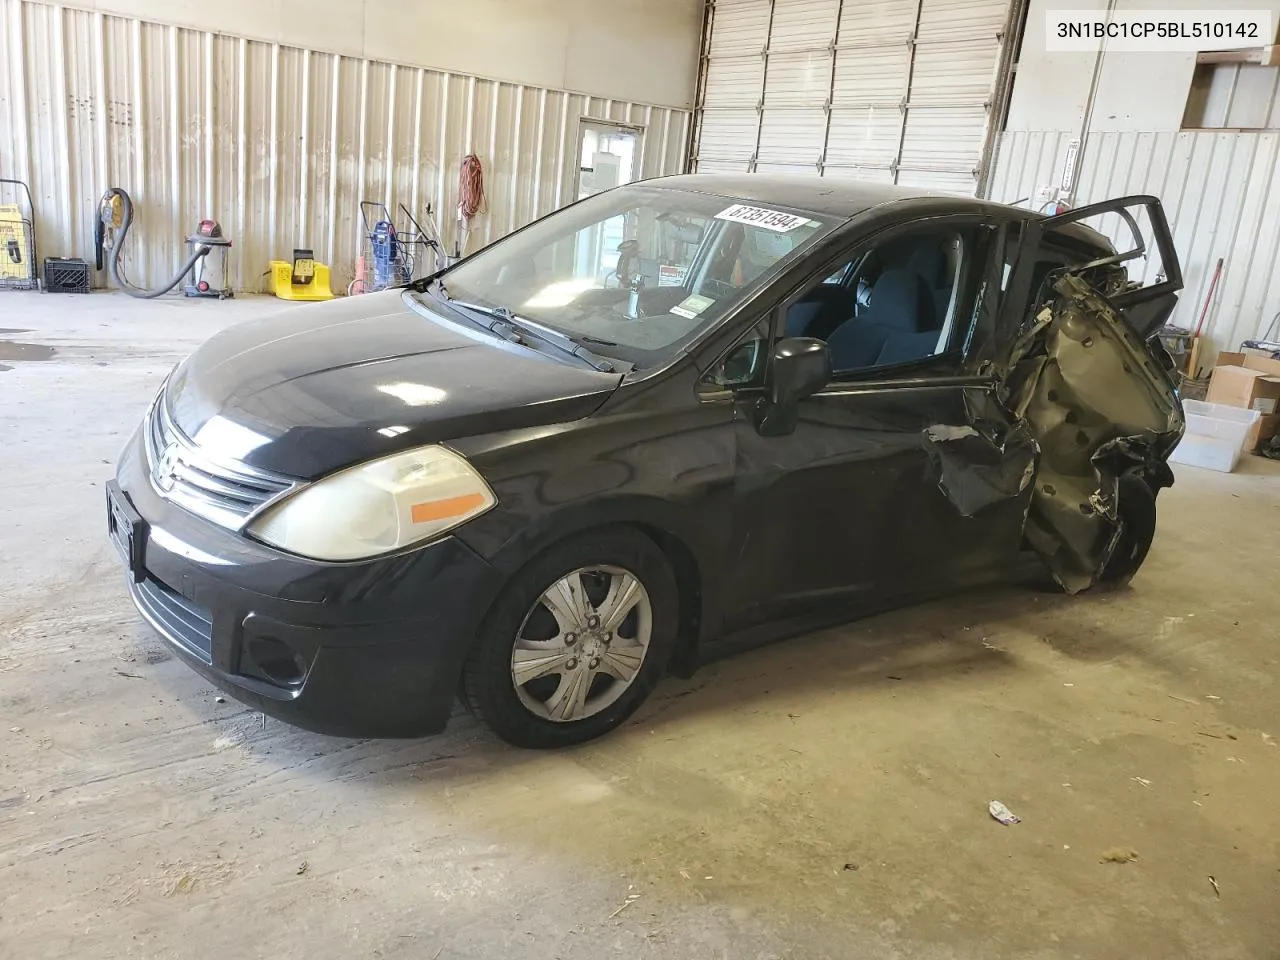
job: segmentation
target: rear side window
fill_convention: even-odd
[[[1051,259],[1064,250],[1070,251],[1065,268],[1077,273],[1085,283],[1110,301],[1133,331],[1143,338],[1152,338],[1169,319],[1184,281],[1168,222],[1159,201],[1153,196],[1130,196],[1070,210],[1041,222],[1028,221],[1025,228],[1041,236],[1026,275],[1030,287],[1023,288],[1036,304],[1043,302],[1055,276],[1052,264],[1041,264],[1040,259]]]
[[[1067,270],[1077,268],[1108,255],[1111,251],[1104,246],[1105,240],[1099,236],[1096,247],[1083,243],[1078,238],[1050,232],[1031,254],[1034,258],[1031,276],[1030,295],[1033,306],[1037,307],[1052,296],[1051,284],[1054,277]],[[1001,293],[1008,292],[1014,269],[1019,256],[1023,254],[1021,230],[1020,225],[1012,225],[1005,244],[1001,280]]]

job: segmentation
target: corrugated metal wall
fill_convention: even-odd
[[[1280,133],[1205,132],[1143,133],[1093,133],[1088,136],[1078,170],[1073,202],[1079,206],[1121,195],[1149,193],[1160,198],[1170,220],[1186,286],[1172,322],[1193,329],[1207,296],[1218,257],[1225,260],[1224,272],[1204,329],[1215,351],[1236,349],[1242,340],[1262,337],[1280,307]],[[1023,205],[1034,206],[1037,188],[1060,183],[1068,143],[1077,133],[1008,131],[1002,136],[989,196],[1004,203],[1033,198]]]
[[[447,240],[453,240],[459,164],[465,153],[476,152],[484,164],[489,207],[474,221],[469,249],[486,243],[571,200],[577,167],[578,121],[590,116],[644,127],[639,177],[681,172],[686,157],[689,115],[683,111],[507,83],[221,35],[25,0],[0,0],[0,176],[26,180],[35,196],[41,256],[92,256],[96,202],[108,185],[126,188],[139,208],[123,266],[131,282],[151,286],[167,279],[185,255],[184,239],[204,216],[217,217],[233,240],[232,269],[236,289],[261,289],[269,259],[290,257],[294,245],[312,247],[345,287],[361,245],[360,199],[401,202],[417,213],[432,203]]]

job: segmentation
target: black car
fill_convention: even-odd
[[[218,333],[170,374],[123,454],[107,496],[110,533],[126,560],[135,605],[191,666],[233,696],[287,722],[333,735],[403,737],[441,731],[459,695],[502,739],[531,748],[571,744],[603,734],[632,714],[667,670],[687,674],[703,657],[997,577],[1032,549],[1068,592],[1128,582],[1154,537],[1156,492],[1173,482],[1166,460],[1184,430],[1169,359],[1154,337],[1174,306],[1182,282],[1164,214],[1154,197],[1134,197],[1047,218],[1019,208],[832,179],[696,174],[626,185],[557,211],[413,287],[295,309]],[[1107,234],[1133,235],[1133,248],[1117,253]]]

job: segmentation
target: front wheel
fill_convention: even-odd
[[[1143,564],[1148,554],[1154,538],[1156,523],[1156,495],[1145,482],[1135,477],[1126,477],[1119,482],[1118,516],[1119,532],[1115,549],[1098,578],[1098,586],[1104,589],[1116,589],[1127,585]]]
[[[493,607],[464,668],[463,689],[469,707],[501,738],[519,747],[552,748],[583,742],[600,736],[622,722],[638,708],[662,676],[677,638],[679,598],[675,577],[661,549],[636,529],[617,527],[581,534],[554,546],[516,573]]]

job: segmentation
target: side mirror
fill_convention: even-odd
[[[757,407],[756,428],[763,435],[783,435],[793,432],[797,423],[799,402],[823,388],[832,379],[832,364],[829,350],[825,341],[809,338],[786,338],[776,343],[770,368],[768,396]]]

